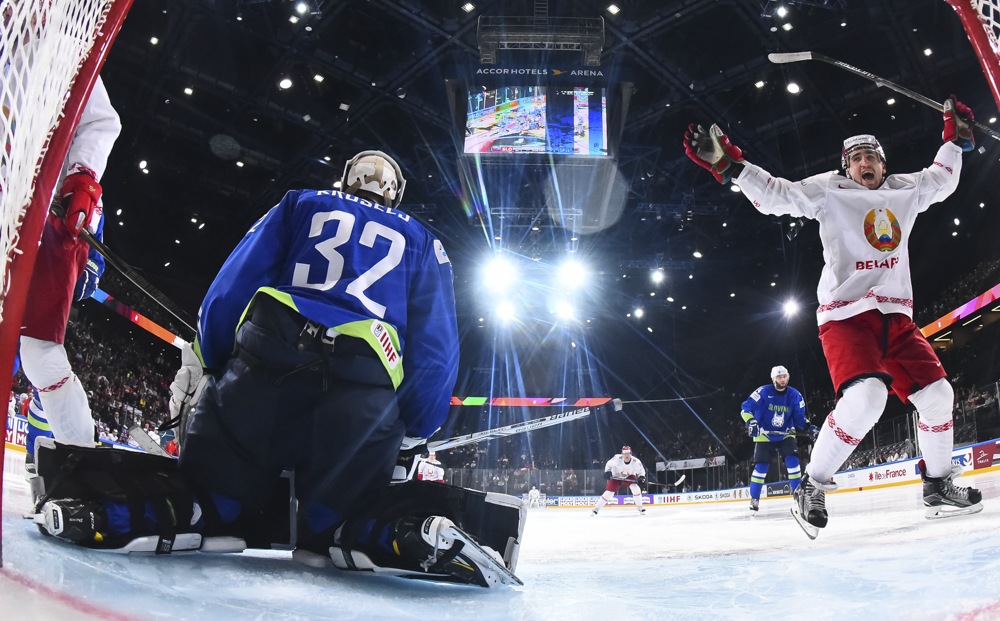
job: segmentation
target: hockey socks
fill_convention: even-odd
[[[855,382],[845,389],[834,410],[828,416],[815,443],[807,470],[808,475],[816,481],[828,481],[847,459],[881,415],[887,401],[888,391],[884,383],[878,378],[867,378]]]
[[[785,463],[789,478],[791,489],[793,494],[801,482],[801,476],[800,463],[798,457],[794,455],[785,456]]]
[[[751,476],[750,491],[751,498],[759,499],[761,495],[761,491],[769,468],[769,463],[757,463]]]
[[[56,343],[23,336],[20,340],[20,351],[23,368],[27,377],[36,388],[51,431],[58,440],[63,443],[89,447],[94,445],[94,426],[86,394],[79,380],[71,370],[64,347]]]
[[[917,408],[919,415],[917,436],[927,467],[928,476],[939,478],[948,476],[952,470],[951,460],[953,445],[953,423],[952,416],[954,397],[953,389],[948,381],[943,378],[936,381],[910,396],[909,401]]]
[[[597,503],[594,509],[592,510],[592,514],[595,515],[599,512],[600,509],[607,505],[607,504],[614,495],[613,492],[605,491],[598,499]]]

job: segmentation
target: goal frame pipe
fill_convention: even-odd
[[[981,21],[979,12],[972,5],[972,0],[945,0],[956,12],[978,57],[997,106],[1000,108],[1000,60],[985,29],[988,25]]]
[[[6,275],[11,280],[4,304],[4,315],[0,323],[0,377],[6,388],[1,392],[6,396],[0,407],[0,418],[3,422],[2,429],[7,430],[8,404],[11,396],[14,359],[18,348],[21,324],[28,290],[40,240],[53,192],[81,116],[108,53],[134,0],[115,0],[111,5],[92,47],[81,64],[60,116],[62,121],[58,123],[51,137],[37,174],[32,195],[19,231],[19,241]],[[2,520],[0,520],[0,567],[3,567],[3,545]],[[3,477],[0,475],[0,514],[3,506]],[[7,443],[0,455],[0,471],[3,470]]]

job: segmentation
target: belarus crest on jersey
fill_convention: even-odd
[[[772,419],[772,426],[777,429],[785,427],[784,426],[785,413],[775,413]]]
[[[890,252],[897,248],[901,240],[901,229],[897,219],[891,211],[885,208],[878,208],[870,211],[864,219],[864,231],[867,241],[876,249],[883,252]]]

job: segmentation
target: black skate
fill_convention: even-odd
[[[301,546],[292,555],[297,562],[320,568],[333,564],[338,569],[356,571],[370,571],[377,574],[392,575],[405,578],[472,584],[488,588],[509,585],[520,586],[524,583],[506,567],[502,556],[490,548],[482,547],[446,517],[432,516],[425,519],[399,518],[392,527],[392,546],[395,554],[360,547],[349,550],[333,544],[328,550],[328,556]]]
[[[925,463],[921,459],[919,466],[923,483],[923,500],[926,507],[925,518],[930,519],[938,519],[978,513],[984,509],[981,503],[982,497],[980,490],[970,487],[962,487],[954,485],[953,480],[962,474],[961,469],[955,469],[948,476],[937,478],[927,476]]]
[[[801,482],[793,495],[793,504],[791,508],[791,513],[799,525],[810,539],[816,539],[820,528],[826,527],[828,520],[828,515],[825,505],[825,493],[837,490],[837,486],[832,481],[826,482],[820,482],[813,479],[807,474],[803,473]]]
[[[751,498],[749,509],[751,517],[756,516],[759,510],[759,499],[755,498]]]

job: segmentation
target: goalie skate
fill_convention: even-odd
[[[948,476],[937,478],[927,476],[924,461],[920,460],[919,466],[923,483],[923,500],[926,507],[925,514],[926,519],[939,519],[974,514],[983,511],[982,496],[980,490],[970,487],[962,487],[954,485],[954,479],[962,475],[962,467],[955,467]]]

